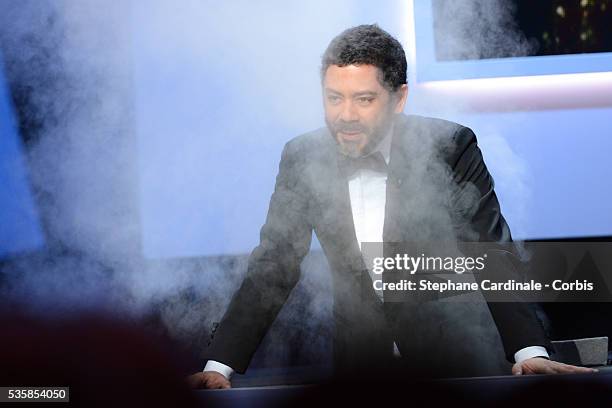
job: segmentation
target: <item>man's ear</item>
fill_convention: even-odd
[[[408,93],[408,85],[406,84],[402,84],[394,93],[395,104],[394,109],[394,113],[403,113],[406,102]]]

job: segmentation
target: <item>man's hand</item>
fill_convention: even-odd
[[[574,366],[553,361],[543,358],[536,357],[534,358],[530,358],[519,363],[514,364],[512,368],[512,375],[519,375],[542,374],[558,374],[581,373],[590,373],[597,372],[598,370],[590,368]]]
[[[187,377],[187,381],[191,388],[198,389],[227,389],[231,388],[231,383],[226,377],[219,373],[212,371],[207,371],[205,372],[199,372],[194,374]]]

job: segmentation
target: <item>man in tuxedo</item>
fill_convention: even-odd
[[[372,288],[369,272],[361,252],[362,242],[403,242],[418,239],[453,239],[464,241],[510,242],[511,236],[493,189],[493,181],[486,168],[474,134],[469,128],[446,121],[402,114],[407,96],[407,63],[401,43],[375,25],[363,25],[348,29],[332,40],[322,58],[321,75],[326,127],[292,139],[284,148],[266,221],[261,231],[259,243],[250,256],[246,276],[213,336],[208,352],[209,359],[203,372],[189,376],[193,387],[229,388],[232,372],[245,372],[252,356],[300,277],[300,263],[310,249],[311,233],[315,231],[331,267],[334,287],[334,362],[338,372],[362,373],[383,370],[401,360],[404,367],[426,368],[436,349],[430,347],[426,353],[419,343],[419,306],[409,303],[388,304]],[[585,372],[591,369],[566,365],[549,360],[550,345],[530,305],[526,303],[491,303],[489,307],[514,374]]]

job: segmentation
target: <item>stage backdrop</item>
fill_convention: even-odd
[[[132,10],[134,82],[137,129],[139,140],[140,203],[144,255],[155,258],[247,253],[258,243],[259,231],[265,217],[283,145],[293,137],[323,125],[319,76],[320,57],[332,36],[353,25],[376,22],[401,40],[411,56],[414,42],[410,2],[390,1],[383,3],[361,0],[289,2],[279,0],[260,3],[246,1],[186,3],[179,7],[169,3],[136,3]],[[461,122],[473,128],[479,138],[486,162],[494,177],[503,210],[516,238],[580,237],[612,234],[612,190],[609,182],[612,178],[610,122],[612,111],[610,107],[518,111],[502,113],[466,113],[458,106],[432,107],[421,104],[417,94],[409,96],[407,111],[443,117]],[[414,75],[415,61],[411,59],[411,79]]]

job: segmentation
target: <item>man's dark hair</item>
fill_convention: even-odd
[[[351,65],[372,65],[378,67],[381,73],[381,84],[390,91],[396,91],[402,85],[407,83],[407,64],[404,51],[400,43],[388,33],[375,24],[371,25],[361,25],[347,29],[332,40],[322,57],[321,78],[323,79],[327,70],[330,65],[346,66]]]

